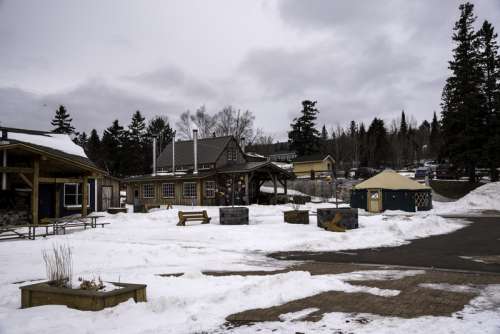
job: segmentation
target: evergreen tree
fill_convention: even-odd
[[[324,142],[325,141],[328,139],[328,133],[326,129],[326,127],[327,126],[323,125],[321,133],[321,138]]]
[[[87,134],[84,132],[80,133],[76,133],[76,135],[74,139],[73,138],[73,142],[81,147],[86,151],[87,148],[88,138]]]
[[[52,131],[53,133],[64,134],[73,134],[75,130],[75,128],[71,125],[72,119],[66,109],[63,105],[60,105],[58,109],[57,109],[54,117],[51,122],[51,125],[55,127]]]
[[[398,134],[399,152],[401,160],[400,164],[403,166],[407,166],[409,162],[409,154],[410,150],[409,143],[409,131],[408,126],[406,120],[406,116],[404,110],[403,110],[401,114],[401,120]]]
[[[149,167],[152,162],[152,155],[153,149],[152,147],[153,137],[157,137],[157,157],[165,148],[172,140],[173,136],[173,131],[166,117],[156,116],[149,123],[146,130],[146,146],[145,150],[144,159],[145,163],[143,168],[145,173],[149,171]]]
[[[320,148],[320,132],[314,127],[316,126],[315,121],[319,112],[315,106],[317,101],[304,100],[302,103],[303,108],[301,112],[302,116],[294,119],[291,125],[292,129],[288,134],[289,138],[290,148],[296,151],[299,156],[306,155],[318,152]]]
[[[104,168],[103,161],[101,143],[99,136],[96,130],[94,129],[93,129],[87,142],[86,149],[86,153],[89,159],[95,163],[98,167]]]
[[[367,167],[368,165],[368,152],[367,139],[367,135],[364,123],[361,123],[359,127],[359,159],[360,161],[359,166],[362,167]]]
[[[330,154],[328,145],[329,147],[328,133],[324,124],[322,127],[320,138],[320,149],[321,153],[326,154]]]
[[[444,143],[443,147],[444,153],[453,164],[466,169],[470,182],[475,181],[475,168],[481,157],[481,153],[487,134],[484,127],[484,100],[481,88],[483,77],[478,49],[479,45],[478,37],[474,30],[473,25],[476,19],[473,13],[474,4],[466,3],[459,6],[461,14],[460,19],[456,22],[452,39],[456,45],[453,51],[453,58],[449,63],[449,68],[452,72],[451,76],[447,79],[442,98],[442,127]]]
[[[479,33],[481,63],[484,75],[484,81],[482,87],[485,100],[486,126],[487,126],[488,140],[484,148],[484,163],[490,170],[491,179],[495,181],[498,180],[498,172],[497,168],[500,164],[500,94],[500,60],[498,52],[499,47],[497,43],[497,36],[492,25],[485,20]]]
[[[350,123],[349,131],[350,143],[351,150],[350,154],[351,154],[352,167],[355,167],[359,159],[358,154],[358,131],[356,122],[353,119]]]
[[[105,168],[108,172],[115,176],[122,176],[126,175],[124,156],[124,149],[123,144],[126,139],[126,133],[121,125],[120,125],[118,120],[115,120],[110,128],[109,127],[104,131],[102,139],[102,154]]]
[[[384,167],[389,157],[389,145],[387,135],[387,131],[383,120],[376,118],[375,117],[369,128],[367,133],[368,151],[368,165],[377,168]]]
[[[138,109],[133,115],[127,133],[124,151],[127,157],[127,167],[126,171],[128,175],[137,175],[146,173],[145,166],[152,166],[152,161],[146,161],[146,124],[145,119]]]
[[[440,125],[438,120],[437,117],[436,112],[434,112],[433,117],[431,124],[430,130],[429,147],[430,156],[434,159],[438,160],[439,158],[439,154],[441,150],[441,142],[442,142]]]

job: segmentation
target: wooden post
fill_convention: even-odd
[[[55,184],[55,202],[54,200],[55,205],[55,209],[54,214],[55,214],[55,218],[59,218],[60,216],[60,186],[57,184]]]
[[[31,199],[32,222],[34,224],[38,224],[39,199],[39,159],[37,156],[33,161],[33,175]]]
[[[88,213],[87,208],[89,198],[87,197],[89,196],[88,189],[88,176],[84,176],[83,178],[82,189],[82,215],[83,217],[87,216]]]
[[[284,182],[284,194],[287,195],[287,180],[285,177]]]
[[[203,181],[204,180],[200,179],[197,184],[198,190],[197,188],[197,193],[199,200],[197,204],[198,205],[203,205],[203,196],[204,198],[203,189]]]
[[[250,204],[249,191],[249,178],[248,174],[245,174],[245,197],[246,205],[248,205]]]
[[[1,184],[2,188],[0,189],[4,190],[7,190],[7,175],[4,171],[2,174],[2,180]],[[2,165],[5,169],[7,166],[7,150],[3,150],[3,154]]]
[[[277,183],[276,176],[274,173],[272,176],[274,191],[274,203],[272,204],[276,205],[277,203]]]

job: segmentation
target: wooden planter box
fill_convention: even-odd
[[[111,207],[113,208],[108,208],[107,211],[109,214],[126,213],[127,213],[127,208],[115,207]]]
[[[20,287],[21,291],[21,308],[25,308],[46,305],[65,305],[71,308],[87,311],[98,311],[108,307],[112,307],[133,298],[135,302],[146,302],[146,285],[142,284],[137,284],[109,282],[122,288],[106,292],[75,289],[54,287],[48,284],[48,282],[33,284]]]
[[[284,214],[284,220],[286,223],[295,224],[309,224],[309,211],[307,210],[292,210],[290,211],[285,211]]]
[[[348,229],[355,229],[359,227],[358,222],[358,210],[355,208],[318,208],[317,211],[317,227],[325,228],[324,224],[336,220],[338,225],[343,228]]]
[[[249,209],[245,207],[227,207],[225,208],[219,208],[219,219],[221,225],[249,225]]]

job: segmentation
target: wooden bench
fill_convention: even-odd
[[[189,221],[201,221],[203,225],[204,224],[208,224],[209,223],[211,219],[207,214],[206,210],[202,210],[204,211],[197,211],[189,212],[179,211],[178,213],[179,221],[177,225],[178,226],[186,226],[186,222]]]

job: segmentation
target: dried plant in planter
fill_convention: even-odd
[[[104,285],[102,280],[99,276],[97,282],[94,277],[92,280],[86,280],[79,276],[78,281],[82,283],[80,283],[80,289],[85,290],[97,291],[100,290],[104,289],[105,285]]]
[[[71,288],[72,286],[73,263],[72,260],[72,251],[69,245],[56,245],[54,244],[51,250],[42,250],[42,256],[45,263],[46,271],[48,279],[54,286],[60,287]]]

